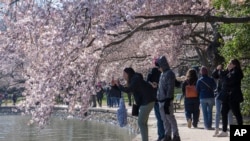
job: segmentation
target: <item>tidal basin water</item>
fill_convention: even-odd
[[[102,123],[94,121],[81,121],[77,119],[70,119],[64,120],[56,118],[51,119],[50,125],[47,126],[43,129],[39,129],[35,126],[28,126],[27,123],[29,119],[28,117],[20,116],[0,116],[0,141],[130,141],[136,136],[129,132],[128,129],[123,128],[119,128],[119,126]]]

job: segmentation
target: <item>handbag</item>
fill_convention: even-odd
[[[133,104],[132,107],[132,116],[138,116],[139,112],[139,106],[135,104]]]

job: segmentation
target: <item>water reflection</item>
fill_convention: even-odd
[[[0,116],[0,141],[130,141],[135,135],[131,134],[127,129],[121,128],[117,126],[100,123],[93,121],[82,121],[74,119],[65,120],[61,120],[56,118],[53,118],[49,125],[44,129],[40,130],[33,126],[27,126],[28,117],[18,116]]]

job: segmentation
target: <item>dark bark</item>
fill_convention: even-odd
[[[133,34],[139,31],[144,31],[157,30],[165,28],[172,26],[177,26],[183,24],[185,21],[187,24],[194,23],[207,23],[205,22],[212,23],[223,23],[227,24],[234,23],[246,23],[250,22],[250,17],[241,17],[237,18],[233,17],[220,17],[207,15],[203,16],[198,15],[178,14],[172,14],[174,15],[169,15],[149,16],[136,16],[135,19],[140,19],[149,20],[144,22],[143,23],[131,30],[125,31],[122,32],[115,35],[116,36],[120,35],[125,34],[125,36],[119,40],[112,42],[109,44],[105,45],[105,47],[108,47],[119,44],[123,42],[132,36],[133,36]],[[157,26],[157,23],[165,21],[168,23],[158,24]]]
[[[220,22],[229,24],[232,23],[246,23],[250,22],[250,17],[238,17],[240,18],[232,17],[220,17],[207,15],[203,16],[197,15],[179,14],[174,14],[172,15],[168,15],[150,16],[138,16],[134,17],[137,19],[143,18],[141,19],[154,19],[158,21],[170,20],[174,21],[179,20],[186,20],[187,23],[193,23],[210,22]]]

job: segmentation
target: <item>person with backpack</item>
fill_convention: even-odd
[[[186,74],[186,80],[183,82],[182,87],[182,91],[183,95],[185,98],[184,102],[185,114],[187,120],[187,124],[188,128],[191,128],[192,124],[194,128],[197,128],[198,123],[199,119],[200,109],[199,111],[200,100],[199,102],[199,97],[198,93],[196,89],[196,83],[198,79],[196,70],[192,69],[189,69]]]
[[[214,79],[208,76],[208,71],[206,67],[204,66],[202,66],[200,70],[201,77],[200,78],[197,82],[196,87],[197,91],[199,95],[200,102],[204,120],[204,127],[205,129],[210,130],[212,129],[212,117],[213,107],[215,102],[214,95],[214,91],[216,87],[216,83],[215,83]]]
[[[141,133],[142,141],[148,141],[148,127],[147,123],[148,121],[149,115],[154,106],[155,101],[155,97],[153,93],[153,87],[148,83],[144,80],[142,74],[138,73],[135,72],[134,69],[129,67],[130,68],[125,68],[123,72],[123,77],[127,82],[127,86],[125,87],[121,85],[120,84],[118,80],[115,81],[115,83],[119,88],[120,90],[129,93],[127,92],[132,92],[135,100],[135,102],[139,107],[138,122],[139,128]]]

